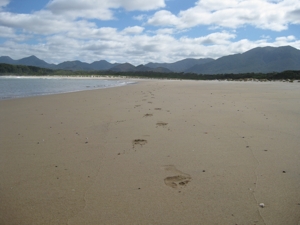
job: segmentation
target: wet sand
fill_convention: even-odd
[[[114,88],[0,101],[0,225],[21,224],[67,224],[71,225],[94,224],[262,224],[276,225],[300,223],[300,83],[268,82],[247,82],[161,81],[141,81],[137,84]]]

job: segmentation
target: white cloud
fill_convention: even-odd
[[[177,39],[165,32],[152,35],[148,35],[144,32],[133,35],[110,27],[96,28],[91,27],[85,30],[74,30],[72,34],[67,35],[63,33],[52,35],[40,40],[40,42],[32,45],[19,43],[15,41],[8,41],[0,46],[0,51],[2,55],[8,55],[14,58],[21,58],[33,54],[40,58],[50,62],[57,63],[69,60],[79,60],[87,62],[91,62],[104,59],[113,62],[129,62],[135,65],[144,64],[148,62],[174,62],[186,58],[203,58],[210,57],[217,58],[226,55],[244,52],[254,47],[290,45],[300,49],[300,41],[294,36],[287,36],[279,37],[273,42],[268,39],[261,39],[253,41],[247,39],[235,40],[236,34],[228,32],[217,32],[195,38],[185,37]],[[94,35],[94,38],[86,39],[80,37],[81,31]],[[130,30],[130,27],[125,29]]]
[[[164,0],[153,0],[149,1],[139,0],[100,0],[102,1],[96,0],[72,0],[72,3],[68,0],[53,0],[47,4],[47,8],[53,13],[57,15],[66,15],[72,18],[93,18],[103,20],[109,20],[114,18],[111,9],[115,9],[122,8],[129,11],[137,10],[141,11],[154,10],[165,6]]]
[[[188,43],[194,45],[200,44],[203,45],[225,45],[230,43],[230,39],[232,39],[236,37],[236,35],[231,33],[225,32],[216,32],[218,33],[213,33],[206,36],[196,38],[192,39],[190,38],[181,38],[180,40],[185,43]]]
[[[144,28],[145,27],[136,26],[132,26],[134,27],[128,27],[123,30],[122,33],[127,34],[139,34],[143,32]]]
[[[295,36],[291,35],[290,36],[278,37],[274,40],[278,43],[286,43],[291,42],[296,40]]]
[[[166,10],[157,11],[148,19],[148,23],[160,27],[156,30],[140,24],[144,20],[148,18],[147,13],[134,17],[136,24],[124,25],[118,27],[109,27],[105,21],[106,26],[100,26],[88,19],[113,19],[115,9],[123,8],[127,10],[145,10],[158,9],[165,6],[164,0],[145,1],[141,0],[100,0],[81,0],[73,0],[71,5],[68,0],[52,0],[45,9],[29,14],[17,14],[9,12],[0,11],[0,36],[8,40],[0,45],[0,51],[2,55],[7,55],[17,59],[33,54],[51,63],[57,63],[68,60],[79,60],[89,62],[105,59],[111,62],[129,62],[136,65],[149,62],[172,62],[187,58],[200,58],[211,57],[216,58],[230,54],[240,53],[259,46],[277,46],[290,45],[300,49],[300,43],[298,34],[285,36],[281,33],[276,37],[263,36],[254,41],[246,39],[239,40],[235,28],[246,25],[250,25],[264,29],[279,30],[285,29],[291,23],[300,23],[299,8],[295,7],[296,0],[268,1],[264,0],[202,0],[197,2],[194,7],[180,12],[176,15]],[[180,37],[186,30],[188,35],[194,31],[190,28],[200,25],[207,25],[211,28],[219,28],[209,30],[210,34],[200,35],[192,37]],[[32,40],[36,44],[26,44],[21,42],[25,40]],[[8,1],[0,0],[0,5],[4,6]],[[219,31],[223,27],[230,27],[225,31]]]
[[[109,8],[113,6],[106,1],[101,2],[103,1],[88,0],[84,1],[80,0],[72,0],[72,4],[70,1],[66,0],[53,0],[47,5],[47,9],[53,13],[55,15],[61,15],[66,16],[72,19],[81,18],[93,18],[103,20],[108,20],[113,19],[113,14]]]
[[[54,16],[51,12],[43,10],[32,14],[15,14],[7,12],[0,12],[0,25],[8,27],[8,28],[21,29],[26,33],[32,34],[49,35],[61,33],[78,38],[97,38],[99,32],[106,28],[98,28],[95,23],[84,20],[73,21],[63,17],[64,16]]]
[[[300,4],[297,9],[292,10],[288,12],[287,11],[286,17],[293,22],[290,23],[296,24],[300,24]]]
[[[11,1],[9,0],[0,0],[0,10],[2,6],[3,7],[7,5],[9,5],[7,4]]]
[[[7,12],[0,12],[0,25],[5,26],[13,28],[18,28],[26,30],[28,32],[33,32],[43,34],[50,34],[54,32],[62,31],[66,29],[66,27],[71,27],[70,21],[68,25],[62,18],[60,18],[52,16],[52,14],[46,11],[40,11],[40,12],[33,14],[15,14]]]
[[[199,0],[195,6],[184,11],[180,11],[178,15],[175,15],[168,11],[164,10],[158,11],[148,20],[148,24],[159,26],[173,26],[179,29],[193,27],[199,25],[206,25],[233,28],[237,28],[246,25],[251,25],[258,28],[279,31],[286,30],[289,23],[299,23],[300,17],[297,12],[299,11],[299,4],[298,0],[266,1],[268,0],[231,0],[227,1],[219,0]]]
[[[149,1],[141,0],[106,0],[109,2],[114,2],[120,7],[122,7],[129,11],[136,10],[145,11],[150,10],[154,10],[160,8],[165,7],[165,1],[163,0],[153,0]]]
[[[16,37],[14,30],[14,29],[8,27],[0,26],[0,37],[5,38],[12,38]]]
[[[175,31],[175,30],[171,28],[162,28],[164,29],[159,29],[155,32],[158,34],[166,34],[170,35],[176,32]]]
[[[147,17],[148,16],[144,14],[140,14],[142,15],[135,16],[132,18],[136,20],[141,21],[145,20]]]
[[[157,26],[179,26],[180,24],[180,18],[177,17],[170,12],[166,10],[163,10],[156,12],[153,17],[152,17],[148,20],[148,24],[154,25]]]

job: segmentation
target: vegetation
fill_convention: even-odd
[[[279,72],[267,73],[253,73],[231,74],[204,75],[192,73],[163,73],[147,71],[143,72],[127,72],[105,71],[82,71],[60,70],[54,70],[42,68],[31,66],[17,65],[13,65],[0,63],[0,75],[4,75],[33,76],[52,76],[56,75],[65,76],[113,76],[120,77],[143,78],[172,79],[206,80],[262,80],[266,81],[267,80],[300,80],[300,70]]]
[[[0,63],[0,75],[49,75],[54,72],[53,71],[53,70],[42,68],[32,66],[16,65],[12,65],[8,64]]]

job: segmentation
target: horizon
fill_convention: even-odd
[[[273,47],[290,46],[300,50],[300,11],[298,0],[261,0],[257,1],[245,0],[222,1],[218,0],[188,0],[183,2],[179,0],[155,0],[148,2],[141,0],[103,0],[99,1],[91,0],[79,0],[71,3],[66,0],[29,0],[25,1],[17,0],[0,0],[0,51],[3,56],[8,56],[15,60],[34,55],[50,64],[58,64],[65,61],[79,61],[87,63],[103,60],[112,63],[119,63],[128,62],[134,65],[146,64],[150,62],[157,63],[172,63],[188,58],[198,59],[203,58],[211,58],[216,59],[224,56],[241,53],[257,47]]]
[[[127,63],[132,65],[136,67],[142,65],[144,66],[148,64],[149,63],[156,63],[163,64],[167,62],[148,62],[144,64],[142,64],[136,65],[129,62],[116,62],[112,63],[106,60],[102,59],[95,61],[88,63],[90,62],[79,61],[81,60],[75,60],[77,59],[70,61],[64,61],[57,63],[50,63],[34,55],[29,55],[31,56],[22,57],[24,58],[15,59],[9,56],[0,56],[1,57],[8,57],[11,59],[16,60],[14,61],[20,60],[26,58],[34,57],[40,60],[44,61],[49,64],[53,64],[56,65],[67,62],[75,62],[77,61],[83,63],[91,64],[96,62],[105,61],[111,64],[118,64],[120,65],[125,64]],[[188,59],[197,59],[195,60],[204,59],[209,59],[207,58],[186,58],[173,62],[169,62],[171,63],[175,63],[179,61],[182,61]],[[294,48],[293,46],[287,45],[288,46],[271,47],[273,46],[257,47],[255,48],[264,48],[269,47],[273,48],[286,47],[290,47]],[[229,56],[230,55],[225,55],[215,59],[213,60],[216,60],[225,56]],[[243,53],[236,53],[238,54],[242,54],[246,52],[241,52]],[[247,50],[249,51],[255,49],[254,47],[253,49]],[[300,49],[296,48],[294,49],[300,50]],[[232,53],[231,55],[233,55]]]

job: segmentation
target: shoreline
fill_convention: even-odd
[[[231,82],[281,82],[300,83],[300,79],[272,79],[274,80],[267,79],[245,78],[239,78],[235,79],[229,78],[219,79],[203,80],[187,79],[177,78],[179,79],[171,78],[157,78],[132,76],[132,77],[128,76],[124,76],[104,75],[85,75],[87,76],[79,75],[41,75],[31,76],[23,75],[25,76],[15,75],[1,75],[0,77],[15,78],[28,78],[55,79],[65,79],[63,78],[70,79],[99,79],[110,80],[110,79],[114,80],[118,79],[133,80],[165,80],[165,81],[169,80],[174,81],[215,81],[222,82],[222,81]]]
[[[65,79],[63,78],[70,79],[103,79],[107,80],[112,79],[126,79],[126,77],[118,76],[120,77],[114,76],[116,77],[107,75],[100,76],[94,75],[96,76],[91,75],[87,76],[77,75],[72,76],[68,75],[62,76],[64,75],[45,75],[39,76],[41,75],[35,76],[31,76],[9,75],[3,75],[0,77],[9,78],[18,78],[23,79],[21,78],[26,78],[31,79],[29,78],[44,79]]]
[[[82,91],[93,90],[111,88],[117,87],[134,84],[137,83],[137,80],[129,79],[100,79],[88,78],[86,79],[82,77],[78,78],[58,77],[49,77],[45,76],[41,77],[27,76],[3,76],[4,79],[17,79],[15,80],[29,79],[40,80],[38,79],[53,80],[61,80],[59,79],[66,80],[97,80],[108,81],[112,80],[118,82],[113,85],[95,86],[88,85],[85,89],[81,87],[75,87],[77,88],[72,87],[73,90],[53,90],[53,92],[52,92],[48,90],[47,92],[43,93],[23,93],[23,95],[17,95],[11,94],[11,96],[1,96],[0,101],[5,100],[11,100],[9,99],[23,98],[32,97],[43,96],[60,94],[69,93],[80,92]],[[52,89],[55,89],[55,86],[52,86]],[[47,85],[46,88],[48,88]]]
[[[47,76],[25,76],[11,75],[6,76],[2,76],[3,78],[24,79],[54,79],[87,80],[116,80],[132,82],[133,83],[127,83],[123,85],[118,85],[110,87],[104,87],[81,90],[68,91],[66,92],[51,93],[32,95],[16,97],[13,96],[0,99],[0,101],[7,100],[32,97],[52,95],[77,92],[93,90],[111,88],[129,85],[136,84],[139,82],[148,81],[162,81],[169,82],[175,81],[192,82],[215,83],[233,83],[231,84],[238,83],[291,83],[293,84],[300,83],[300,81],[295,80],[291,82],[283,80],[257,80],[253,79],[241,80],[193,80],[171,79],[167,79],[145,78],[131,78],[124,76],[97,76],[60,76],[51,76],[53,75]]]
[[[169,80],[148,80],[144,79],[133,85],[60,94],[11,99],[0,101],[0,122],[4,129],[0,129],[1,188],[0,193],[0,224],[133,224],[270,224],[275,225],[299,223],[300,192],[299,187],[300,155],[300,117],[300,90],[298,84],[278,82],[204,82]]]

